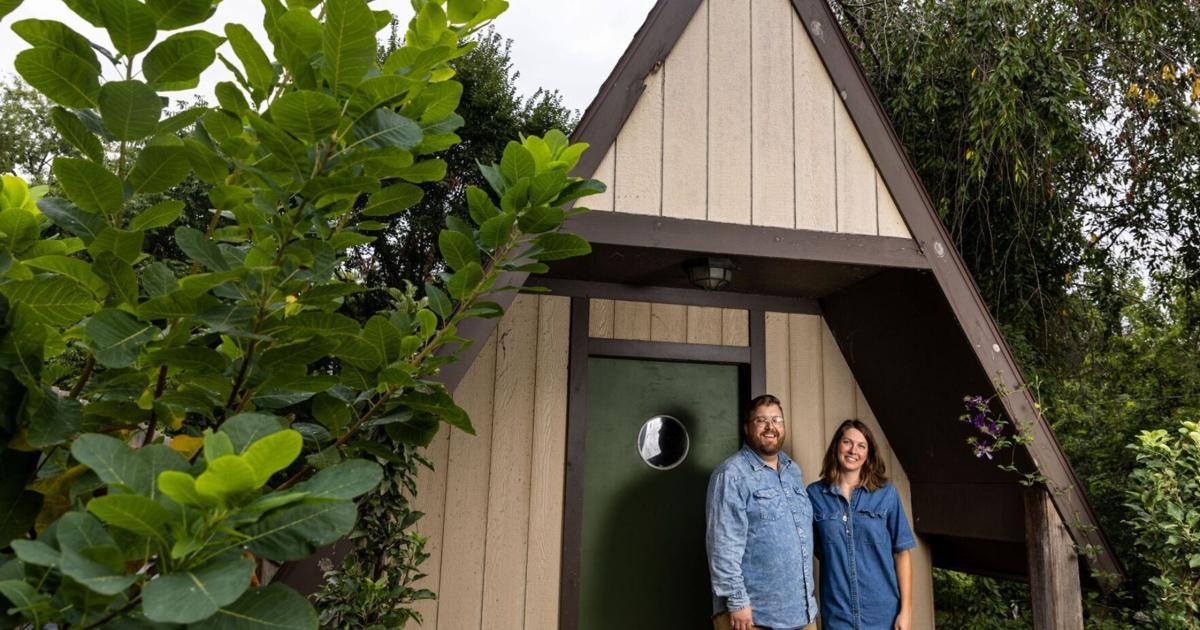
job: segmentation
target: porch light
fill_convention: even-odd
[[[693,285],[706,290],[717,290],[723,288],[732,281],[732,276],[737,267],[733,260],[726,258],[707,257],[687,261],[684,266],[690,280]]]

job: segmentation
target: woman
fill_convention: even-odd
[[[876,443],[870,429],[859,420],[846,420],[839,426],[824,456],[820,479],[806,488],[814,511],[814,525],[820,568],[820,612],[824,630],[911,630],[911,607],[912,579],[910,548],[915,547],[915,542],[895,488],[887,480],[884,462],[879,458]]]

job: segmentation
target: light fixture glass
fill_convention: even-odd
[[[688,261],[684,265],[692,284],[706,290],[718,290],[729,284],[732,280],[733,273],[738,266],[729,258],[707,257]]]

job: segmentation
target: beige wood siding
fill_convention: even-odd
[[[438,600],[417,604],[426,621],[421,627],[447,629],[553,627],[557,625],[561,538],[563,471],[565,460],[567,374],[569,334],[569,297],[525,295],[516,299],[454,393],[457,401],[469,413],[477,435],[471,436],[445,426],[427,452],[435,468],[421,473],[414,507],[426,513],[416,529],[429,538],[426,549],[431,557],[421,566],[428,576],[416,585],[436,591]]]
[[[746,310],[600,299],[591,299],[589,307],[589,336],[594,338],[645,341],[652,341],[747,347],[749,343],[749,331],[748,314]]]
[[[817,52],[789,0],[704,0],[665,62],[644,78],[645,89],[594,176],[610,185],[608,193],[583,202],[596,209],[723,222],[860,234],[909,237],[908,231]]]
[[[880,456],[886,464],[888,472],[901,497],[908,519],[912,523],[911,489],[908,479],[855,380],[828,327],[819,315],[767,313],[765,323],[766,349],[766,384],[768,391],[780,397],[789,418],[785,449],[800,466],[806,482],[818,479],[823,454],[838,425],[847,418],[858,418],[870,426],[878,442]],[[913,550],[914,586],[913,590],[914,628],[934,628],[932,565],[928,548],[918,536],[918,547]]]

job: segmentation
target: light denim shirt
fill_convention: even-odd
[[[820,563],[821,616],[824,630],[891,630],[900,607],[900,598],[893,554],[916,547],[915,541],[894,486],[887,484],[874,491],[856,487],[848,502],[838,489],[819,480],[806,488],[813,508]]]
[[[707,527],[706,540],[715,614],[752,607],[754,625],[783,630],[803,627],[815,621],[817,611],[813,583],[813,540],[811,526],[812,510],[799,467],[781,451],[778,456],[778,471],[771,469],[748,445],[717,467],[710,478],[707,497]]]

